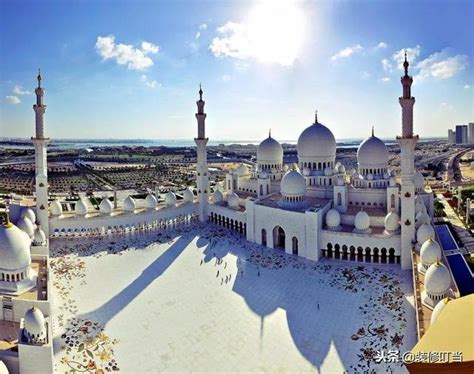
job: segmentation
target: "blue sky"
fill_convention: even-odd
[[[34,132],[33,93],[38,66],[42,69],[48,109],[46,116],[46,132],[52,138],[133,138],[188,139],[196,135],[195,115],[198,84],[202,81],[206,103],[208,136],[214,139],[262,139],[271,127],[274,138],[293,141],[312,122],[315,108],[319,110],[319,120],[332,130],[337,138],[368,136],[373,125],[378,136],[390,138],[400,133],[400,52],[407,47],[411,63],[411,73],[415,79],[413,93],[417,100],[415,107],[415,131],[422,136],[442,136],[456,124],[474,121],[474,80],[473,67],[474,45],[474,3],[470,1],[275,1],[268,3],[237,1],[40,1],[5,0],[0,3],[0,137],[29,137]]]

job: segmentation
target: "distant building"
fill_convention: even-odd
[[[474,123],[472,122],[468,124],[468,140],[469,144],[474,144]]]
[[[455,141],[456,139],[456,144],[467,144],[468,142],[468,126],[466,125],[457,125],[456,128],[455,137],[456,135]]]
[[[451,144],[455,144],[456,142],[456,138],[454,130],[450,129],[448,129],[448,143]]]

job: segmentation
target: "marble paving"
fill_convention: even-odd
[[[416,342],[416,330],[410,272],[402,272],[397,265],[372,265],[326,260],[316,263],[247,242],[239,235],[212,225],[194,224],[166,231],[96,239],[52,239],[52,273],[54,288],[54,335],[56,371],[60,373],[106,373],[119,371],[126,373],[187,372],[253,372],[257,371],[343,373],[389,372],[407,373],[401,363],[377,363],[374,358],[378,350],[407,352]]]

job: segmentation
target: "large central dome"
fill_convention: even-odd
[[[336,152],[336,141],[334,136],[328,128],[322,124],[316,122],[303,131],[298,139],[297,146],[298,156],[305,158],[335,158]]]

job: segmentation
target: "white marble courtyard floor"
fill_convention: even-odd
[[[380,266],[323,260],[316,263],[245,242],[242,237],[221,228],[196,224],[163,232],[109,238],[102,240],[71,240],[57,239],[52,241],[52,272],[54,287],[54,324],[56,371],[60,373],[104,373],[116,371],[127,373],[163,372],[296,371],[331,373],[356,372],[407,372],[400,363],[376,364],[372,358],[377,350],[392,350],[407,351],[415,344],[416,334],[410,273],[401,271],[397,265]],[[216,258],[223,261],[217,265]]]

